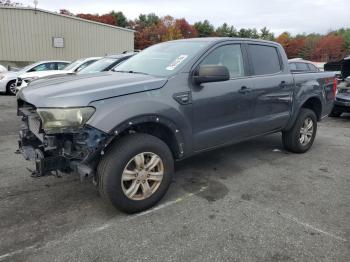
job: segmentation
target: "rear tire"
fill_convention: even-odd
[[[9,95],[16,95],[16,82],[17,81],[13,80],[9,82],[6,87],[6,93]]]
[[[174,170],[174,163],[172,153],[166,144],[158,138],[147,134],[142,134],[138,133],[125,136],[113,143],[107,151],[98,166],[99,188],[100,193],[114,205],[118,209],[127,213],[133,213],[142,211],[151,207],[161,200],[169,188]],[[153,164],[150,164],[152,159],[156,159],[152,163],[158,161],[152,170]]]
[[[282,141],[285,149],[294,153],[304,153],[308,151],[311,147],[314,141],[316,135],[317,129],[317,118],[315,112],[311,110],[306,108],[302,108],[293,126],[290,130],[282,132]]]

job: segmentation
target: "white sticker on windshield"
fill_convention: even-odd
[[[166,66],[166,70],[171,70],[169,71],[173,70],[189,56],[187,55],[181,55],[173,61],[167,68]]]

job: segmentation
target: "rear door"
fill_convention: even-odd
[[[250,121],[253,115],[254,103],[250,92],[252,88],[252,84],[251,79],[247,76],[246,63],[246,53],[240,44],[230,44],[226,43],[215,47],[208,52],[196,66],[203,65],[223,65],[227,67],[230,73],[230,80],[221,82],[203,83],[199,85],[193,84],[192,87],[193,113],[193,128],[194,146],[196,151],[202,150],[239,140],[248,136],[251,131]]]
[[[283,63],[282,57],[277,46],[261,43],[248,43],[248,50],[251,72],[251,77],[253,84],[253,91],[255,102],[255,106],[253,116],[254,131],[256,136],[265,133],[266,133],[280,129],[286,126],[290,117],[292,98],[292,90],[294,83],[292,75],[287,64],[285,66]]]

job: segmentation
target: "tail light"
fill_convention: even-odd
[[[334,97],[336,95],[337,91],[337,80],[335,77],[333,80],[333,91]]]

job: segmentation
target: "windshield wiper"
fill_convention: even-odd
[[[143,72],[139,72],[130,70],[129,71],[125,70],[114,70],[114,72],[129,73],[133,74],[137,74],[150,75],[148,74]]]

